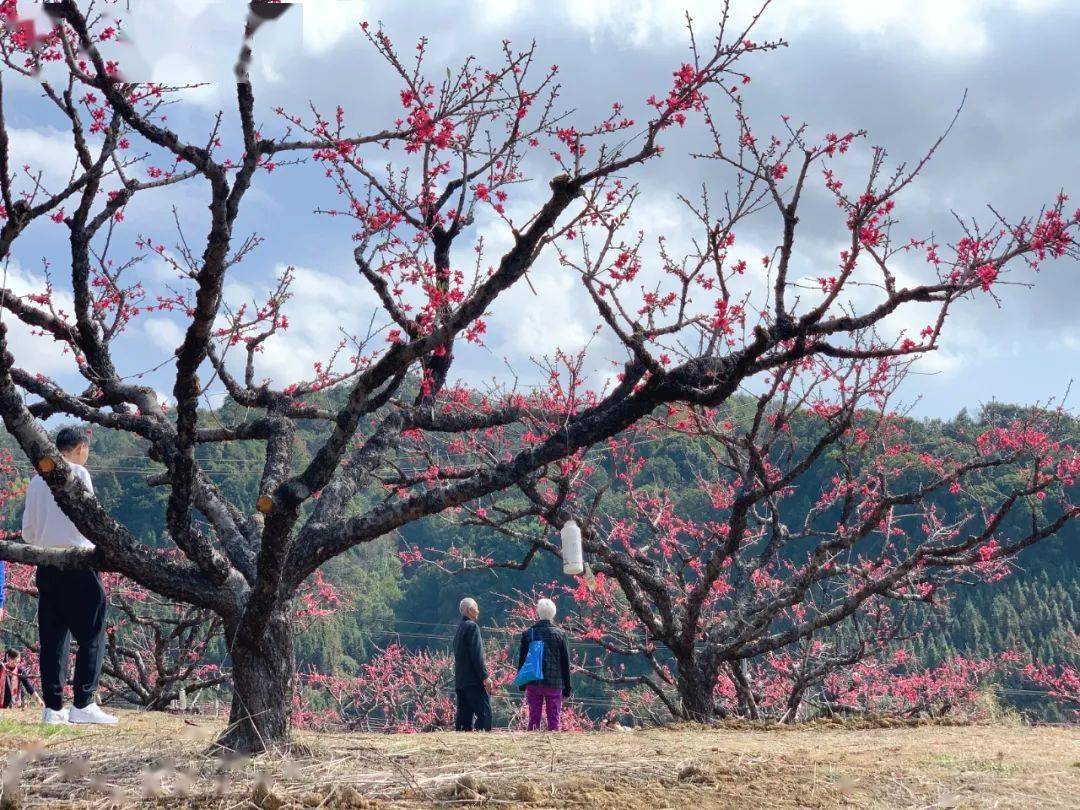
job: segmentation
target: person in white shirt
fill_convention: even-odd
[[[45,704],[43,722],[47,724],[85,723],[115,725],[117,718],[104,712],[95,700],[104,651],[106,602],[104,590],[97,572],[87,568],[62,569],[47,565],[38,567],[36,574],[38,597],[39,660],[42,698]],[[27,544],[45,548],[94,548],[60,509],[44,479],[36,475],[28,485],[22,523],[22,537]],[[89,440],[84,430],[70,427],[59,430],[55,443],[77,478],[92,496],[93,484],[85,466],[90,450]],[[63,707],[63,689],[66,678],[69,643],[72,635],[78,643],[74,672],[73,706]]]

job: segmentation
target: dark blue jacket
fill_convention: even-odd
[[[488,672],[485,664],[479,627],[473,620],[463,617],[457,628],[454,640],[455,674],[455,688],[479,686],[488,678]]]
[[[564,697],[571,694],[570,661],[565,633],[547,620],[540,620],[529,629],[523,632],[520,641],[518,671],[524,663],[532,640],[544,641],[543,670],[543,680],[535,683],[535,685],[562,689]]]

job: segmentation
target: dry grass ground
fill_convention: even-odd
[[[306,755],[262,757],[228,763],[205,755],[215,727],[167,715],[123,712],[120,728],[52,728],[44,738],[35,712],[0,712],[0,750],[6,759],[4,807],[80,807],[134,806],[233,808],[332,807],[406,807],[475,803],[510,806],[623,808],[802,807],[1080,807],[1080,729],[1009,726],[935,726],[858,728],[824,725],[796,729],[692,728],[577,734],[298,735],[307,750]]]

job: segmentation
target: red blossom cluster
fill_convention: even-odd
[[[367,732],[414,733],[453,729],[456,709],[453,687],[453,657],[444,651],[411,650],[397,642],[377,651],[351,676],[329,675],[313,672],[299,674],[305,690],[293,697],[293,721],[298,727],[320,730],[344,729]],[[515,667],[501,633],[497,633],[498,642],[488,645],[486,659],[493,682],[493,714],[497,725],[520,731],[527,727],[527,710],[522,694],[512,687]],[[596,726],[578,705],[564,704],[561,727],[566,731],[582,731]],[[517,639],[512,632],[508,638]]]
[[[1022,675],[1035,686],[1047,690],[1054,699],[1073,709],[1077,718],[1080,719],[1080,669],[1069,665],[1050,666],[1035,663],[1025,666],[1022,670]]]
[[[1064,663],[1057,665],[1048,665],[1034,660],[1021,667],[1020,674],[1029,683],[1038,689],[1046,690],[1052,698],[1067,708],[1072,709],[1076,719],[1080,721],[1080,668],[1072,664]],[[1074,635],[1064,643],[1065,649],[1072,654],[1074,661],[1076,655],[1080,654],[1080,636]]]
[[[453,661],[446,653],[414,652],[398,644],[392,644],[373,655],[356,676],[334,676],[317,673],[300,674],[307,694],[294,696],[293,721],[298,727],[317,729],[346,728],[352,730],[408,733],[453,728],[455,706],[448,678],[452,678]]]
[[[308,626],[313,622],[335,615],[341,606],[342,602],[342,597],[338,590],[324,575],[321,570],[315,572],[310,581],[305,583],[295,597],[294,613],[295,619],[303,626]]]
[[[899,650],[890,660],[872,660],[827,676],[824,686],[825,699],[835,711],[863,713],[878,716],[911,717],[921,716],[938,717],[948,715],[968,720],[985,719],[990,706],[986,693],[988,682],[995,676],[1014,668],[1017,656],[1009,652],[991,659],[973,659],[956,655],[936,667],[910,667],[906,654]]]

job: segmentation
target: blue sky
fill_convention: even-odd
[[[769,127],[784,113],[819,133],[866,127],[870,143],[885,145],[896,162],[916,159],[946,125],[966,89],[967,102],[954,132],[918,184],[900,200],[910,235],[957,236],[952,212],[985,217],[988,202],[1010,215],[1029,214],[1064,188],[1080,204],[1080,168],[1074,139],[1080,130],[1080,96],[1074,91],[1080,63],[1074,35],[1080,28],[1080,4],[1051,0],[903,0],[885,3],[849,0],[775,0],[757,36],[786,37],[791,47],[748,63],[754,81],[746,94],[751,114]],[[537,40],[541,64],[559,63],[565,88],[562,101],[578,121],[592,121],[615,100],[626,102],[629,114],[643,119],[645,97],[665,90],[687,51],[681,4],[664,0],[571,0],[401,3],[341,0],[306,0],[303,11],[258,34],[253,77],[260,120],[271,123],[276,105],[303,113],[309,102],[328,112],[339,102],[362,131],[383,127],[399,114],[398,87],[359,34],[359,20],[381,21],[405,52],[420,34],[428,35],[434,77],[472,52],[491,60],[504,37],[522,45]],[[941,352],[920,362],[904,396],[920,415],[947,416],[988,401],[1035,402],[1061,396],[1080,368],[1080,268],[1066,260],[1015,278],[1037,285],[1002,287],[1002,308],[986,296],[960,307],[950,316]],[[335,205],[333,190],[313,167],[288,167],[257,179],[236,233],[258,232],[266,242],[231,274],[226,294],[232,304],[266,295],[284,265],[297,266],[296,295],[287,312],[293,327],[261,357],[260,374],[284,383],[306,373],[345,332],[363,332],[371,318],[374,299],[356,278],[346,224],[312,214],[314,207]],[[204,137],[217,108],[231,112],[229,77],[245,15],[241,3],[157,0],[133,4],[131,69],[158,81],[210,83],[169,111],[169,122],[193,138]],[[559,346],[576,348],[589,340],[598,319],[573,278],[547,258],[530,274],[534,288],[514,289],[493,309],[486,349],[462,351],[457,372],[471,382],[511,380],[510,367],[525,384],[537,377],[532,359]],[[690,237],[689,223],[674,196],[701,183],[701,165],[676,154],[693,142],[674,141],[665,160],[649,164],[633,175],[643,191],[635,222],[651,240],[662,231],[675,241]],[[5,83],[8,124],[13,131],[13,163],[40,165],[59,183],[68,170],[63,125],[32,85]],[[133,206],[118,236],[131,245],[140,234],[174,245],[173,206],[191,239],[206,227],[206,189],[195,184],[149,195]],[[64,295],[62,227],[45,221],[18,243],[8,268],[10,286],[19,293],[41,286],[43,261],[53,261],[57,295]],[[809,200],[797,249],[797,271],[812,277],[833,266],[843,236],[825,199]],[[156,314],[137,322],[119,346],[125,373],[157,366],[181,340],[182,321]],[[18,364],[70,381],[69,362],[39,339],[22,334],[13,341]],[[775,221],[762,220],[739,237],[766,253],[780,236]],[[147,261],[138,269],[148,289],[159,292],[174,274],[160,261]],[[686,2],[700,32],[712,30],[716,0]],[[598,380],[617,348],[603,335],[591,344]],[[507,240],[497,223],[481,219],[470,238],[483,234],[492,252]],[[735,0],[735,17],[744,19],[754,4]],[[539,162],[530,173],[538,179],[558,172]],[[546,184],[514,201],[526,209]],[[159,372],[147,378],[164,392],[171,383]],[[922,327],[917,316],[892,328]]]

